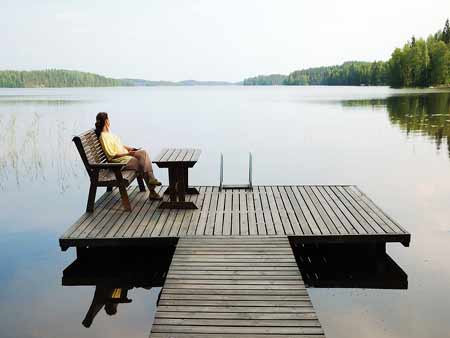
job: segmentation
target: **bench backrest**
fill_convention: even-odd
[[[106,163],[108,162],[99,140],[96,134],[94,128],[74,137],[73,140],[82,159],[86,169],[90,175],[92,171],[91,164]]]

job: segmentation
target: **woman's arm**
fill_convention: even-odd
[[[137,148],[124,145],[124,148],[130,152],[134,152],[142,148]]]
[[[114,159],[126,156],[133,156],[133,153],[135,152],[132,151],[127,152],[129,153],[117,154],[112,157]]]

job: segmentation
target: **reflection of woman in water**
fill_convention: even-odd
[[[90,327],[95,317],[102,308],[104,307],[107,314],[111,316],[117,314],[117,308],[119,303],[130,303],[131,301],[127,296],[128,289],[120,288],[116,288],[97,286],[96,287],[93,299],[88,311],[82,323],[86,328]]]
[[[120,138],[110,132],[110,122],[107,113],[101,112],[97,114],[95,123],[96,133],[99,138],[100,142],[109,162],[122,163],[126,164],[124,170],[136,170],[139,176],[143,178],[150,191],[149,198],[153,200],[158,200],[162,199],[155,190],[155,186],[160,186],[161,182],[154,177],[152,166],[148,153],[144,150],[131,147],[122,144]]]

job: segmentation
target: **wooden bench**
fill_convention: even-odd
[[[127,165],[123,163],[109,163],[94,129],[91,129],[72,139],[75,144],[90,178],[90,186],[86,212],[93,212],[97,187],[106,187],[110,193],[114,187],[118,187],[120,192],[123,206],[127,211],[131,211],[131,207],[126,189],[132,182],[137,177],[140,192],[146,191],[143,179],[137,176],[135,170],[122,170]]]

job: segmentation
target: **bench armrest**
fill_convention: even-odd
[[[91,167],[95,169],[111,169],[122,168],[126,166],[126,163],[93,163],[95,164],[90,164]]]

